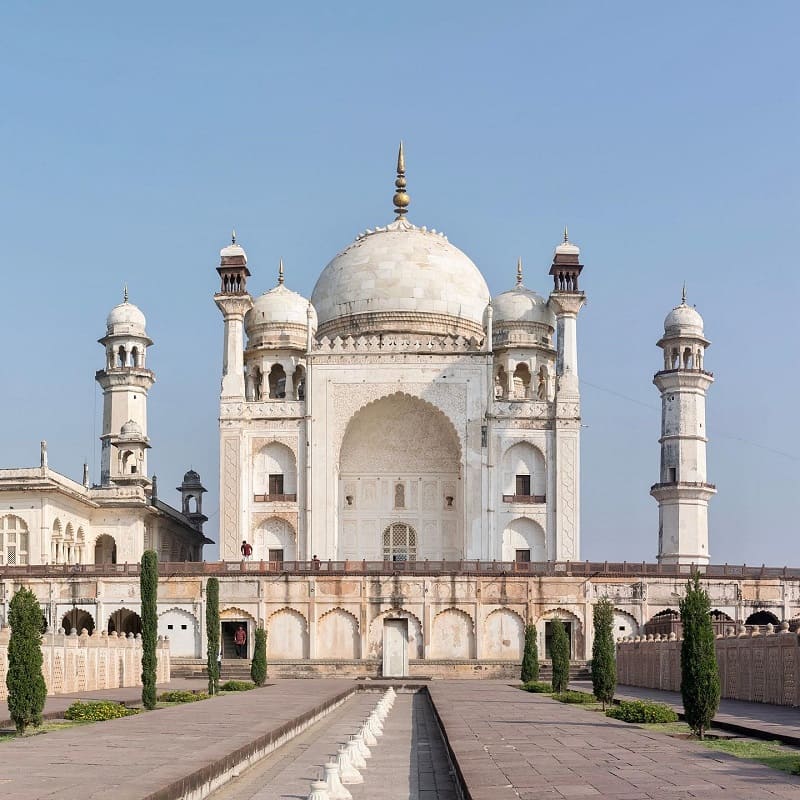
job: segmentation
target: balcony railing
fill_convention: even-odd
[[[254,495],[254,502],[264,502],[268,503],[287,502],[291,502],[293,503],[297,501],[297,495],[296,494],[258,494]]]
[[[544,504],[546,501],[546,495],[530,495],[514,494],[512,495],[503,495],[503,502],[507,503],[522,504]]]
[[[695,569],[706,579],[771,578],[800,580],[800,568],[735,565],[719,565],[663,564],[640,562],[600,562],[578,561],[513,562],[470,560],[452,561],[430,560],[400,562],[355,560],[340,561],[324,560],[271,562],[251,560],[216,562],[159,562],[160,577],[281,573],[301,575],[325,574],[332,575],[389,575],[400,574],[437,576],[442,575],[488,576],[501,574],[522,576],[599,578],[610,577],[640,577],[655,576],[686,579]],[[47,578],[89,576],[118,577],[139,575],[139,563],[113,564],[0,566],[0,578],[37,577]]]

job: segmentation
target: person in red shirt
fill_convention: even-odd
[[[234,634],[234,641],[237,658],[246,658],[246,649],[247,635],[243,626],[239,625]]]

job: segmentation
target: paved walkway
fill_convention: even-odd
[[[776,738],[800,747],[800,708],[734,700],[722,699],[714,723],[719,727],[743,733],[749,733],[760,738]],[[680,715],[684,712],[680,693],[647,688],[619,685],[615,695],[616,699],[645,699],[666,703],[675,709]],[[576,681],[569,684],[572,688],[592,692],[591,681]]]
[[[526,693],[508,685],[478,681],[431,682],[429,691],[471,800],[537,800],[549,798],[612,798],[616,800],[675,800],[687,798],[715,798],[729,800],[800,800],[800,779],[757,764],[712,751],[696,743],[676,739],[610,719],[602,714],[559,703],[545,696]]]
[[[264,746],[294,720],[348,695],[353,689],[353,683],[333,680],[284,680],[276,685],[115,720],[0,743],[0,796],[5,800],[134,800],[178,797],[183,786],[192,786],[200,776],[211,778],[215,770],[238,763],[258,746]]]

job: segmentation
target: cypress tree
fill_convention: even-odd
[[[41,639],[43,614],[37,599],[31,590],[22,587],[15,594],[11,601],[9,609],[9,621],[11,632],[8,647],[8,671],[6,677],[8,696],[7,701],[9,712],[18,733],[24,733],[27,727],[41,725],[46,695],[46,687],[42,671]]]
[[[570,642],[565,628],[561,620],[556,619],[551,622],[551,642],[550,646],[552,665],[552,688],[555,693],[562,693],[568,689],[570,662]]]
[[[616,687],[616,675],[615,648],[613,638],[613,606],[608,598],[603,598],[593,607],[593,616],[594,638],[592,650],[592,667],[591,671],[594,696],[602,702],[604,710],[606,704],[613,700]]]
[[[219,665],[218,656],[220,652],[219,588],[218,578],[212,577],[207,581],[206,598],[206,619],[207,653],[208,692],[211,696],[219,692]]]
[[[251,665],[251,678],[257,686],[263,686],[267,676],[267,659],[266,655],[267,633],[264,628],[258,627],[255,632],[254,647],[254,653]]]
[[[142,682],[142,701],[145,708],[150,711],[155,708],[157,695],[156,688],[156,674],[157,658],[156,653],[158,618],[157,609],[158,563],[157,553],[152,550],[148,550],[143,553],[140,571],[141,610],[142,628],[142,656],[141,660],[142,670],[141,676]]]
[[[539,675],[539,666],[537,640],[537,633],[534,625],[528,624],[525,628],[525,634],[524,651],[521,669],[521,681],[525,683],[537,680]]]
[[[715,637],[710,614],[710,602],[707,592],[701,588],[699,573],[694,572],[687,584],[686,595],[680,602],[680,611],[683,630],[683,639],[681,647],[681,691],[685,717],[691,729],[702,740],[718,709],[721,691],[715,649]]]

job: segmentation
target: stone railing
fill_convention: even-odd
[[[127,637],[104,633],[89,635],[84,629],[83,633],[67,635],[62,633],[46,634],[42,637],[43,671],[48,695],[124,687],[141,686],[141,667],[142,643],[140,634],[135,639],[132,634]],[[159,684],[169,682],[171,669],[169,642],[167,638],[158,637],[156,679]],[[0,700],[7,698],[6,676],[8,669],[8,646],[10,629],[6,627],[0,630]]]
[[[758,628],[748,631],[743,624],[734,632],[716,638],[716,653],[723,698],[800,707],[800,638],[789,630],[789,624],[784,621],[776,633],[772,625],[767,625],[764,634]],[[657,635],[639,636],[620,641],[617,645],[617,679],[619,684],[680,692],[681,673],[680,664],[681,642],[673,632],[669,637]]]

